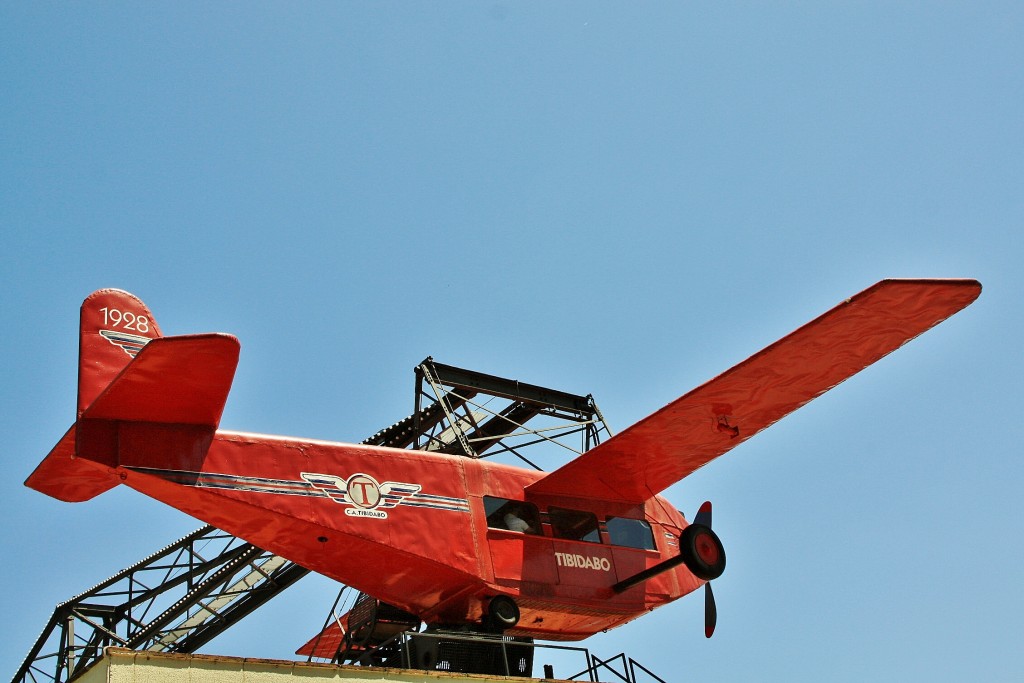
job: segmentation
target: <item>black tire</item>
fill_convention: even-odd
[[[488,626],[495,631],[502,632],[515,626],[518,622],[520,618],[520,611],[516,603],[510,596],[500,595],[491,599],[488,605],[486,621]]]
[[[680,552],[687,567],[697,578],[708,581],[718,578],[724,571],[726,563],[725,551],[719,538],[710,528],[702,524],[692,524],[683,531],[680,537]]]

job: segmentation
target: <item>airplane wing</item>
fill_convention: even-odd
[[[974,280],[884,280],[842,303],[821,316],[529,486],[526,492],[554,495],[601,497],[636,504],[648,499],[970,304],[980,295],[981,284]]]
[[[296,651],[296,655],[332,660],[344,643],[345,629],[341,623],[347,623],[348,613],[341,617],[330,621],[324,629]]]

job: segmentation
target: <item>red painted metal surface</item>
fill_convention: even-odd
[[[981,292],[981,285],[975,280],[885,280],[858,294],[722,374],[690,392],[579,457],[529,488],[532,493],[554,494],[585,490],[592,496],[635,502],[646,500],[909,341],[973,302]]]
[[[117,289],[103,289],[95,292],[85,299],[80,311],[78,413],[79,417],[114,378],[150,340],[162,336],[155,319],[144,303],[132,294]]]
[[[614,627],[693,591],[705,583],[680,564],[618,593],[611,586],[679,554],[678,537],[688,523],[678,511],[656,493],[973,301],[981,287],[974,281],[883,281],[553,473],[548,474],[452,455],[216,430],[238,358],[238,341],[225,334],[162,337],[147,308],[131,295],[111,289],[95,293],[83,303],[79,419],[25,484],[61,500],[83,501],[120,482],[265,549],[421,617],[427,623],[449,625],[482,622],[491,597],[509,595],[520,606],[521,620],[508,634],[572,640]],[[540,511],[540,528],[527,533],[489,526],[485,500],[501,498],[532,504]],[[601,521],[600,542],[573,540],[554,533],[552,508],[592,513]],[[651,529],[648,548],[612,544],[611,518],[632,520]],[[717,548],[699,551],[709,562]]]
[[[344,641],[346,631],[342,625],[345,621],[345,617],[341,617],[341,622],[332,621],[319,633],[298,649],[295,654],[321,659],[331,660],[336,656]]]

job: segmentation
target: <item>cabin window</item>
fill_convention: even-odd
[[[541,534],[540,516],[537,507],[531,503],[487,496],[483,497],[488,527],[530,534]]]
[[[553,533],[556,538],[594,542],[600,542],[597,516],[589,512],[553,507],[548,510]]]
[[[610,542],[614,545],[648,550],[652,550],[656,548],[652,531],[650,524],[643,520],[611,517],[607,519],[607,528]]]

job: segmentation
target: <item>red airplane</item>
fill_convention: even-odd
[[[715,620],[710,584],[725,568],[725,553],[711,526],[711,505],[705,502],[691,523],[658,493],[971,303],[982,291],[975,280],[883,280],[549,474],[456,455],[217,430],[238,360],[239,340],[223,333],[163,337],[148,307],[130,293],[106,288],[89,295],[81,309],[77,421],[26,481],[27,486],[66,502],[85,501],[121,483],[269,551],[416,615],[429,625],[483,625],[513,635],[572,641],[620,625],[706,585],[709,637]]]

